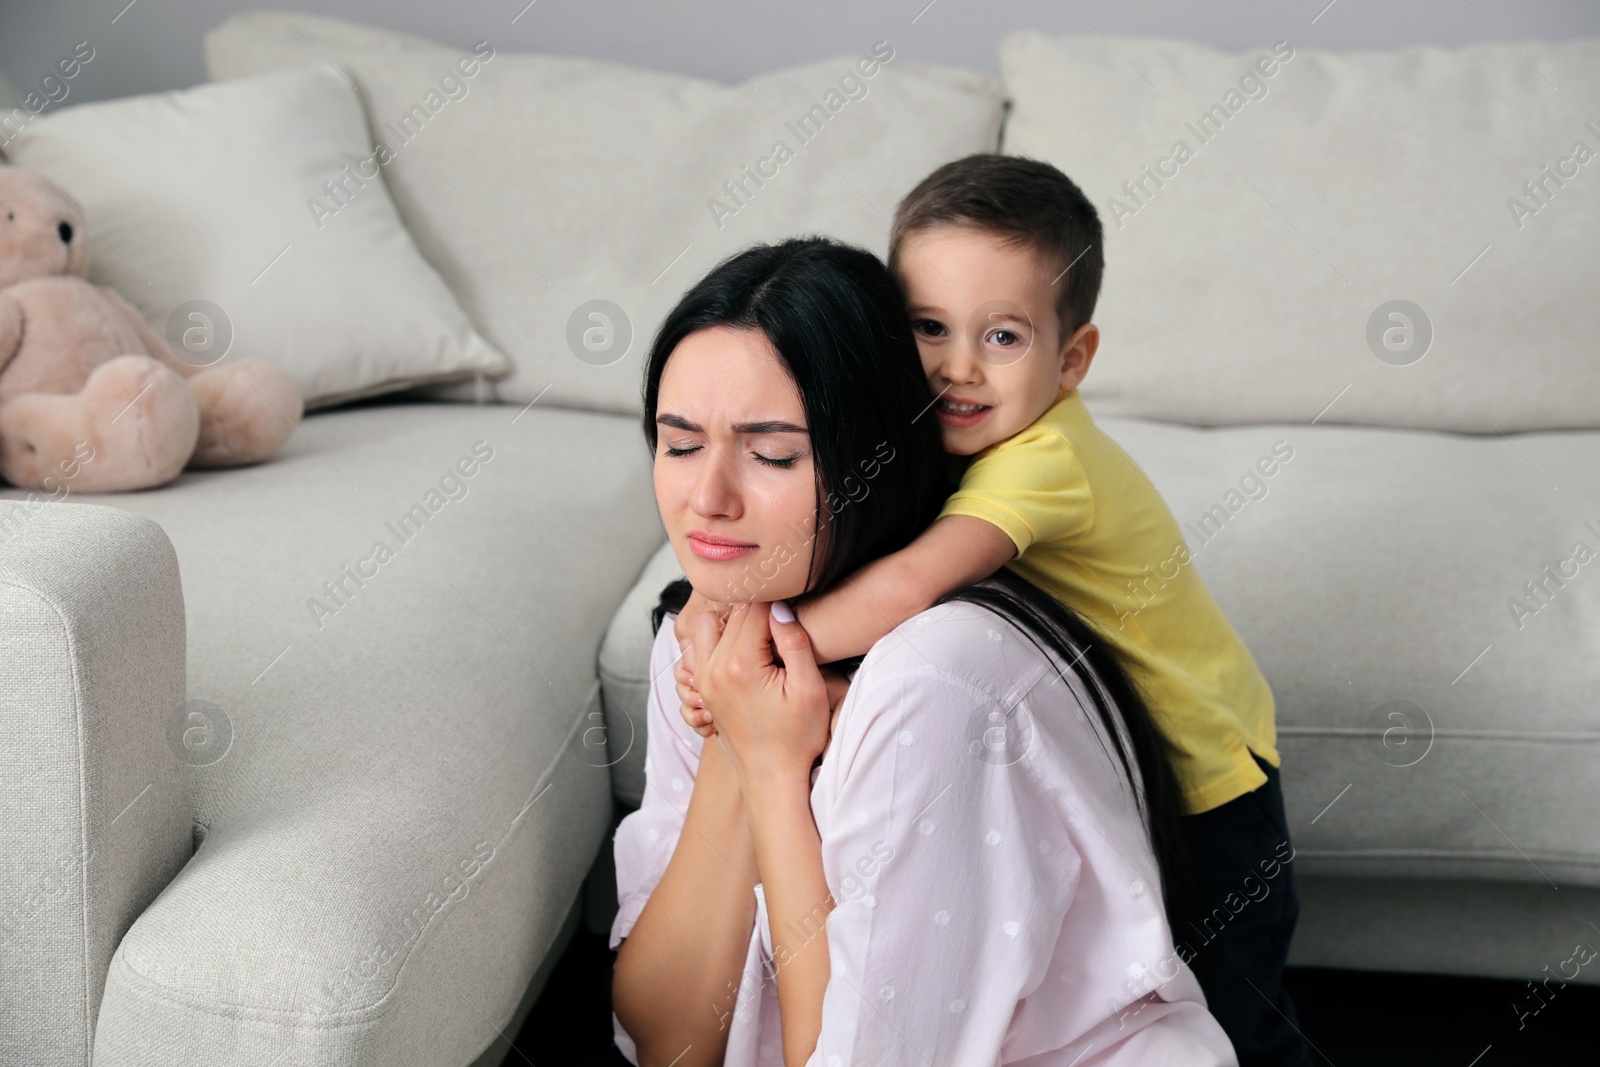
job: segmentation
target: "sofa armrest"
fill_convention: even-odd
[[[30,498],[0,501],[0,1063],[89,1065],[95,1022],[110,960],[123,934],[192,854],[192,825],[187,769],[168,740],[170,724],[185,711],[185,619],[175,550],[157,523],[115,508]]]
[[[602,642],[598,665],[614,796],[629,808],[638,808],[643,799],[646,740],[647,702],[652,682],[649,667],[654,638],[649,619],[667,583],[685,577],[668,541],[662,544],[648,562],[615,613]]]

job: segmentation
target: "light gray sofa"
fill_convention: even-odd
[[[94,1063],[466,1063],[486,1048],[495,1063],[579,919],[582,879],[604,844],[611,819],[609,754],[601,725],[595,654],[614,608],[661,537],[635,421],[615,416],[508,406],[391,403],[311,416],[280,458],[254,469],[187,475],[160,491],[25,506],[11,489],[0,513],[0,621],[4,637],[4,900],[4,1063]],[[476,442],[489,442],[494,457],[363,586],[351,584],[337,613],[315,619],[307,604],[417,503]]]
[[[0,498],[0,1064],[496,1064],[577,924],[604,931],[611,917],[608,829],[642,794],[649,605],[676,570],[655,513],[637,419],[625,412],[651,315],[668,302],[649,279],[682,243],[674,236],[666,254],[623,281],[640,330],[632,357],[603,381],[561,350],[560,321],[518,323],[563,363],[549,373],[525,352],[512,382],[446,391],[484,404],[395,399],[311,414],[278,459],[253,469],[187,474],[160,490],[34,505],[17,489]],[[1566,960],[1600,914],[1600,778],[1594,771],[1600,584],[1587,567],[1557,584],[1540,573],[1593,535],[1573,520],[1575,501],[1600,502],[1600,431],[1470,433],[1296,419],[1208,427],[1130,415],[1135,383],[1088,400],[1103,426],[1149,474],[1183,524],[1198,567],[1272,682],[1303,903],[1292,963],[1532,978]],[[487,143],[469,129],[441,128],[405,151],[385,177],[420,245],[488,334],[515,301],[493,288],[529,264],[493,226],[474,233],[425,212],[470,209],[427,186],[426,152]],[[267,67],[312,41],[357,75],[375,127],[419,90],[394,71],[443,69],[432,51],[324,20],[269,39],[259,14],[214,51]],[[465,456],[486,445],[493,455],[368,577],[346,571]],[[883,218],[844,190],[853,213],[836,229],[882,251]],[[1505,606],[1531,582],[1548,582],[1544,607],[1509,634]],[[1311,256],[1288,235],[1271,268],[1295,276]],[[1245,489],[1243,479],[1282,441],[1294,454]],[[756,208],[815,191],[792,172]],[[986,129],[982,86],[973,79],[970,132]],[[1571,393],[1571,380],[1550,377],[1522,395]],[[761,221],[783,233],[816,219],[776,214]],[[794,166],[836,167],[825,142]],[[1110,339],[1095,374],[1117,373]],[[727,236],[733,244],[775,234],[749,228]],[[1268,394],[1274,368],[1250,370]]]

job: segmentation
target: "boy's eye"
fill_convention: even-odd
[[[1003,329],[992,332],[989,336],[989,340],[993,343],[1003,346],[1009,346],[1021,343],[1022,339],[1018,334],[1013,331]]]

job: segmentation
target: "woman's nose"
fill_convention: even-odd
[[[706,517],[737,518],[742,512],[738,481],[739,476],[724,449],[707,445],[704,460],[699,466],[698,478],[691,495],[690,505],[697,514]]]
[[[74,231],[70,223],[65,221],[58,222],[57,230],[61,240],[64,243],[70,243]]]

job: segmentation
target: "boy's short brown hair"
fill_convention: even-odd
[[[1097,212],[1080,188],[1055,166],[1039,160],[993,153],[978,153],[944,164],[925,177],[898,205],[892,227],[888,266],[898,279],[903,244],[908,233],[937,225],[968,225],[1033,251],[1056,280],[1055,308],[1064,339],[1092,318],[1104,272],[1103,233]]]

